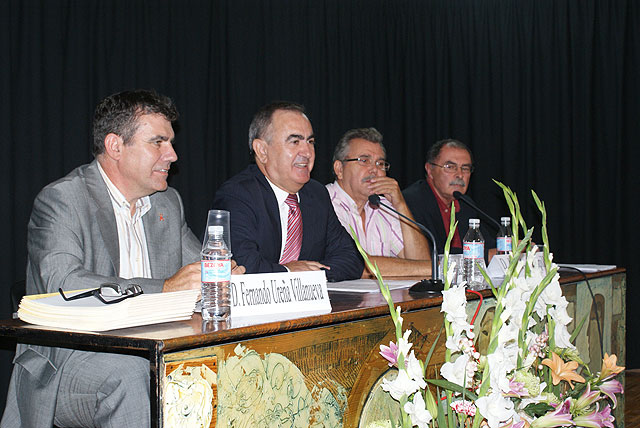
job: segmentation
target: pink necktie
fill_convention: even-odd
[[[287,236],[283,253],[281,258],[279,264],[283,265],[291,261],[298,260],[301,248],[302,240],[302,219],[296,194],[289,194],[285,201],[285,202],[289,207],[287,229]]]

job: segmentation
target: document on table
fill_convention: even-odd
[[[53,293],[41,295],[29,295],[24,297],[19,305],[18,316],[22,321],[33,324],[78,331],[92,331],[96,332],[173,321],[190,319],[193,314],[200,289],[163,293],[142,294],[114,304],[104,304],[93,296],[71,301],[64,301],[59,293]],[[71,295],[84,290],[78,290],[67,293]]]
[[[618,266],[612,265],[590,264],[578,264],[558,263],[558,266],[562,268],[564,267],[571,268],[575,268],[585,273],[591,273],[609,270],[614,269]]]
[[[379,292],[380,290],[377,280],[371,279],[357,279],[359,280],[341,281],[342,282],[327,283],[328,291],[341,291],[361,293]],[[384,281],[388,286],[390,290],[409,288],[417,282],[414,278],[413,280],[390,280]]]

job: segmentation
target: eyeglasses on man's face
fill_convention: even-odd
[[[99,288],[90,290],[71,296],[66,296],[61,288],[59,288],[59,292],[65,301],[71,301],[94,296],[100,300],[103,304],[111,304],[120,302],[128,298],[137,296],[144,293],[142,289],[138,284],[131,284],[123,289],[118,283],[102,283]]]
[[[389,171],[391,165],[387,161],[383,160],[375,160],[368,156],[359,156],[361,157],[347,159],[343,159],[342,162],[357,162],[360,166],[370,167],[374,165],[379,169],[385,171]]]
[[[474,170],[473,165],[464,165],[460,166],[455,163],[451,162],[446,162],[445,164],[441,165],[431,162],[429,164],[442,168],[446,173],[451,174],[455,174],[459,170],[464,174],[471,174]]]

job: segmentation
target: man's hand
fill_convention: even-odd
[[[238,275],[243,274],[246,272],[246,268],[244,266],[240,265],[237,264],[235,260],[232,259],[231,264],[231,274],[234,275]]]
[[[201,286],[201,262],[199,261],[184,266],[171,277],[165,280],[162,292],[177,291],[191,289],[199,289]],[[235,260],[231,260],[231,273],[234,275],[244,274],[246,270],[244,266],[238,265]]]
[[[180,269],[171,277],[166,279],[162,291],[165,292],[177,291],[191,289],[199,289],[201,285],[201,264],[199,261],[184,266]]]
[[[397,208],[400,205],[404,205],[406,204],[402,193],[396,180],[390,177],[384,176],[380,177],[374,177],[369,182],[369,188],[372,193],[377,194],[381,194],[390,201],[393,206]]]
[[[315,271],[323,269],[330,269],[330,267],[314,261],[302,261],[293,261],[288,263],[284,265],[288,270],[292,272],[303,271]]]

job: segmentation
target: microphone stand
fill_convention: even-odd
[[[423,279],[409,288],[409,292],[429,292],[433,293],[442,291],[444,286],[442,281],[437,278],[437,247],[435,238],[431,231],[421,224],[411,219],[385,203],[381,202],[379,195],[373,194],[368,197],[370,203],[375,206],[383,206],[416,226],[422,231],[427,234],[432,244],[432,279]]]
[[[499,229],[502,234],[505,234],[505,228],[493,218],[483,211],[467,196],[458,191],[454,191],[453,194],[454,198],[462,201],[480,214],[486,219],[495,225]]]

